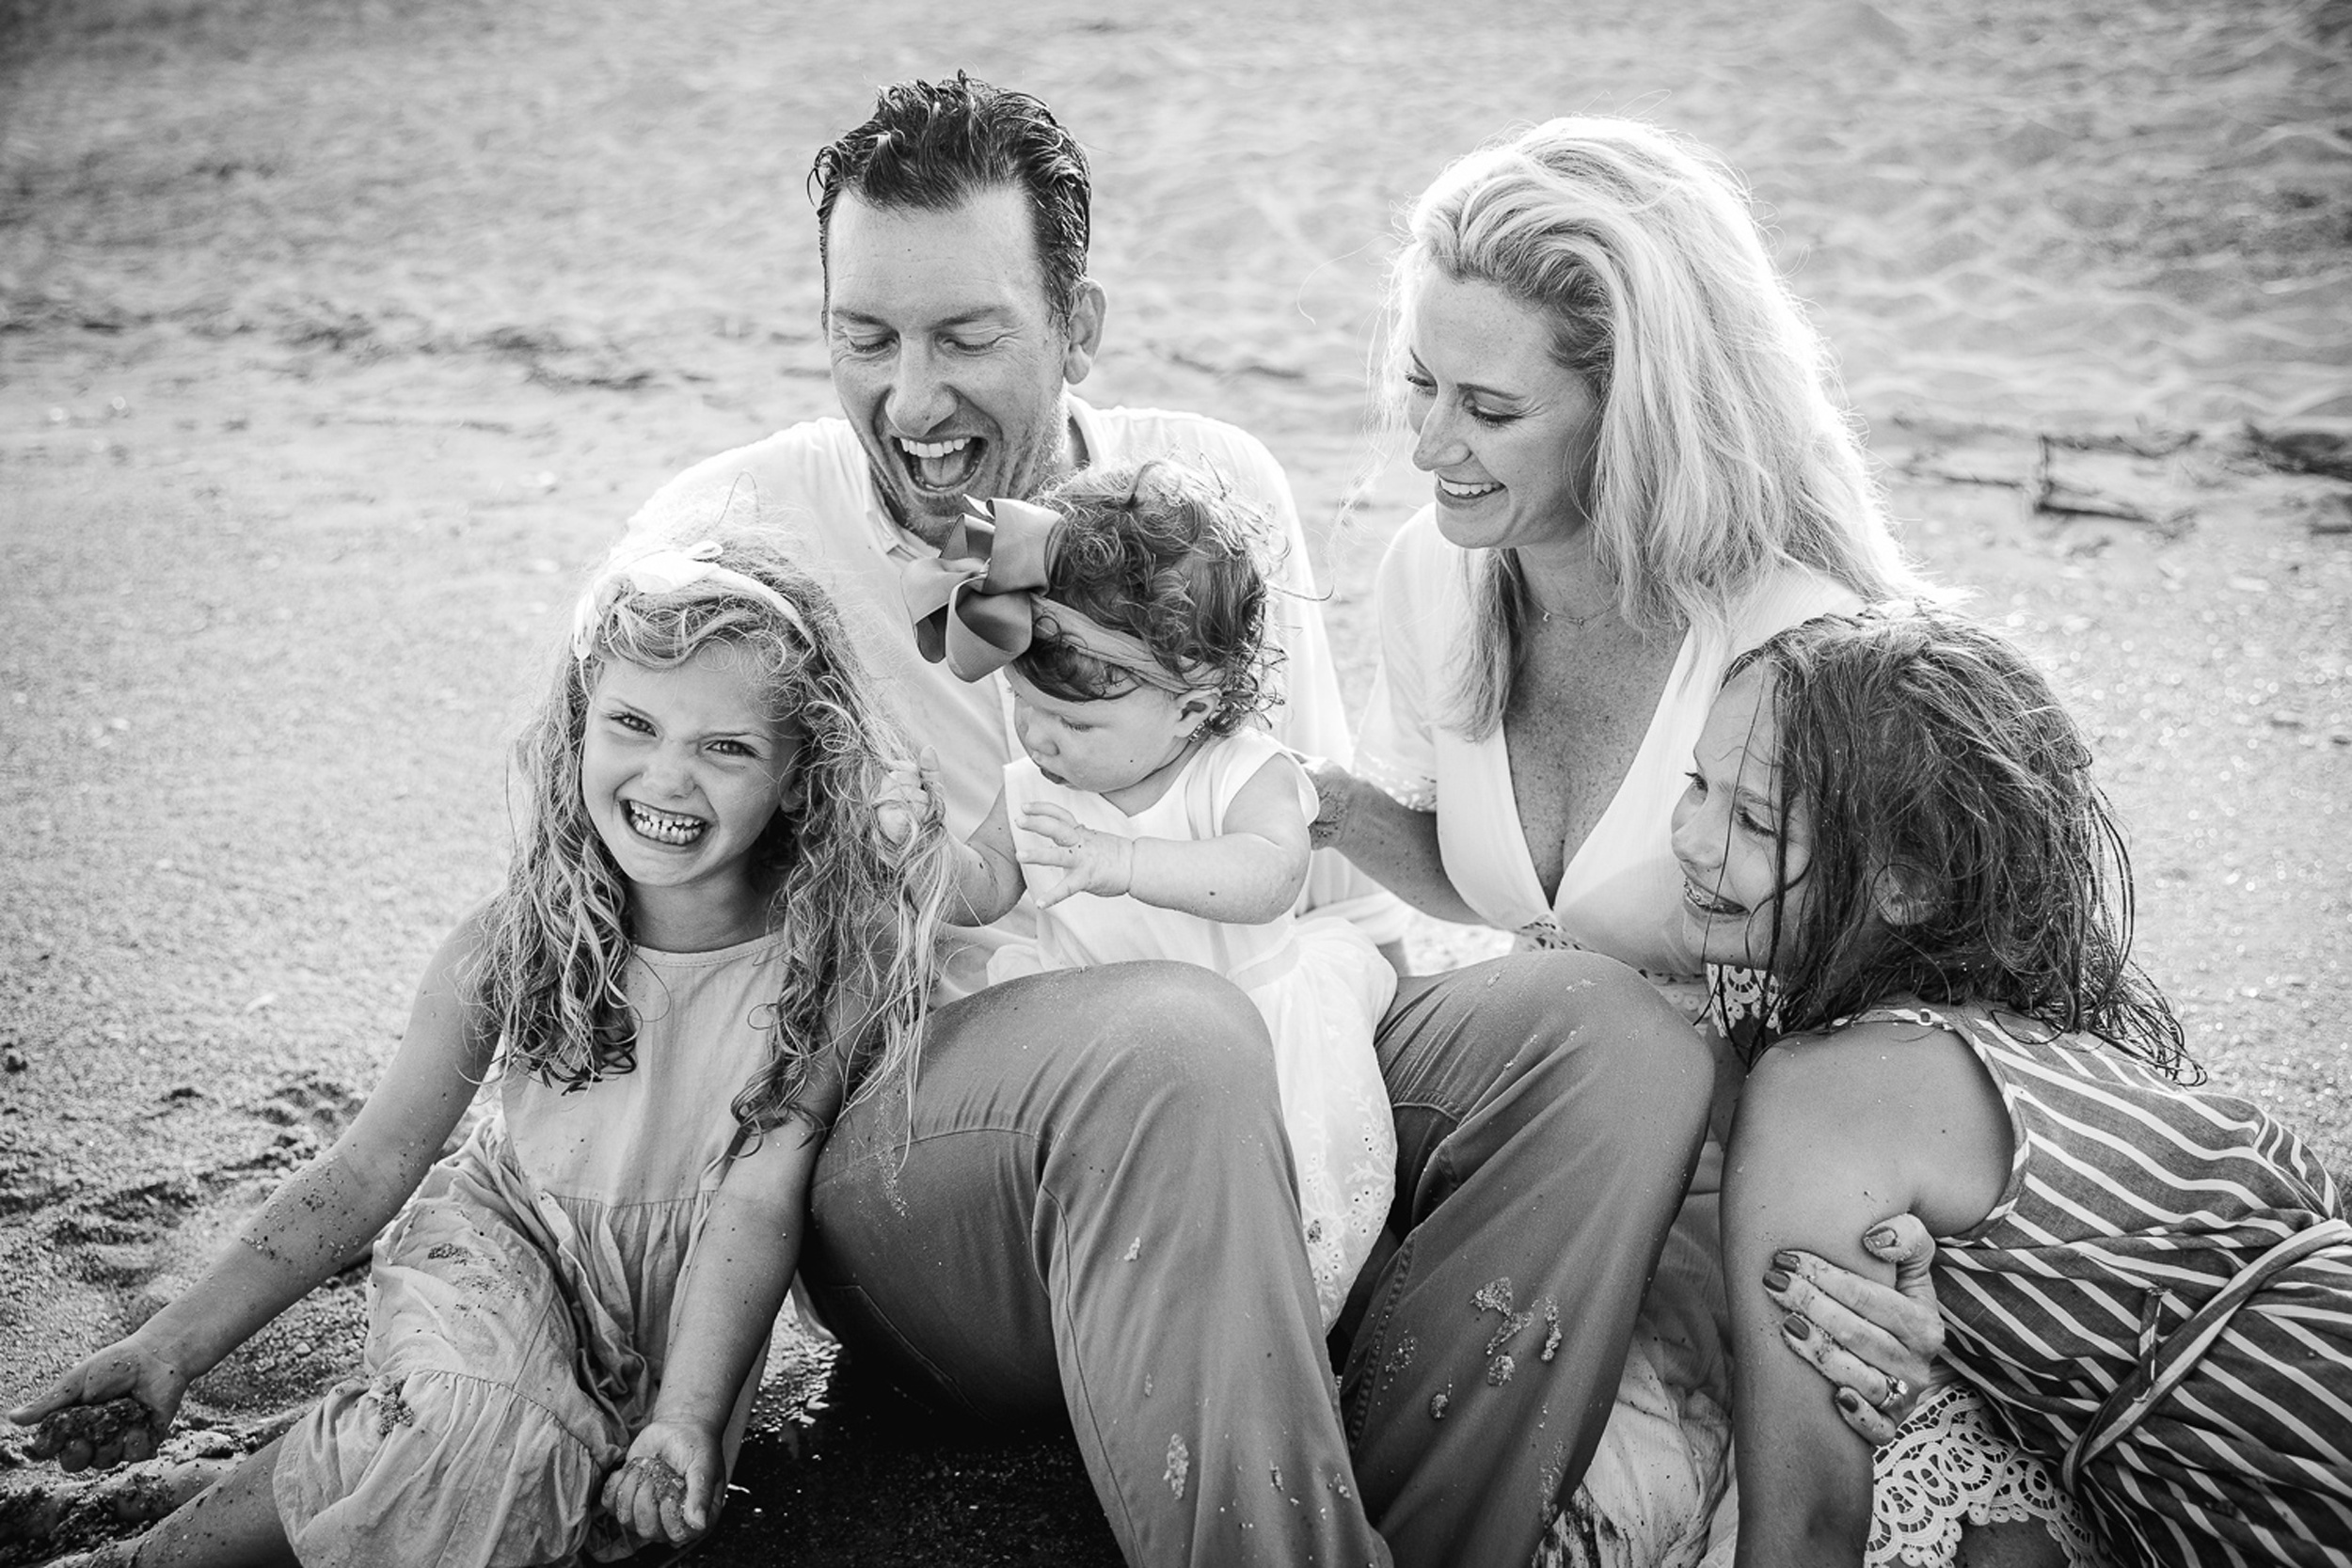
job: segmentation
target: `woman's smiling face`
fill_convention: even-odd
[[[1483,279],[1454,279],[1430,265],[1414,288],[1407,377],[1407,415],[1417,436],[1412,461],[1434,476],[1439,532],[1458,546],[1486,548],[1560,543],[1576,535],[1585,526],[1601,404],[1589,381],[1552,358],[1553,328],[1545,313]]]
[[[1761,668],[1746,671],[1724,687],[1711,708],[1695,748],[1690,782],[1673,815],[1672,847],[1684,877],[1682,914],[1692,948],[1706,963],[1768,969],[1788,954],[1810,893],[1805,879],[1811,859],[1810,826],[1801,809],[1782,809],[1771,675]]]

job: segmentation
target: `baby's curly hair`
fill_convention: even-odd
[[[1146,643],[1164,671],[1200,679],[1218,691],[1217,707],[1202,726],[1204,736],[1224,736],[1281,701],[1274,675],[1280,655],[1269,645],[1266,573],[1258,552],[1274,530],[1212,475],[1171,459],[1153,460],[1082,470],[1038,498],[1060,515],[1050,547],[1048,596]],[[1036,640],[1014,666],[1034,687],[1061,701],[1085,702],[1122,697],[1141,684],[1133,673],[1046,635]]]
[[[2084,734],[2026,655],[1986,626],[1953,612],[1903,608],[1820,617],[1781,632],[1733,664],[1729,678],[1755,667],[1771,672],[1782,816],[1798,807],[1811,816],[1810,895],[1774,999],[1785,1029],[1808,1031],[1896,996],[1999,1007],[2064,1033],[2085,1032],[2185,1083],[2201,1079],[2169,1004],[2131,959],[2134,909],[2129,853],[2106,799],[2091,775],[2092,753]],[[1887,878],[1913,908],[1899,924],[1878,916]]]

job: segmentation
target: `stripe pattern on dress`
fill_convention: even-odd
[[[1890,1007],[1857,1018],[1936,1025],[1966,1039],[1995,1083],[2010,1117],[2014,1156],[2002,1199],[1974,1230],[1940,1241],[1933,1275],[1947,1327],[1947,1357],[1985,1394],[2023,1445],[2056,1462],[2073,1447],[2118,1386],[2235,1275],[2282,1241],[2345,1212],[2334,1180],[2298,1138],[2248,1101],[2182,1086],[2090,1036],[2046,1036],[1968,1008]],[[2123,1437],[2081,1468],[2079,1499],[2117,1562],[2352,1565],[2352,1248],[2336,1243],[2280,1269],[2241,1307],[2193,1371]]]

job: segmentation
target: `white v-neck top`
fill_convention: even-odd
[[[1818,572],[1795,564],[1769,574],[1735,607],[1725,632],[1689,631],[1634,759],[1609,805],[1565,866],[1556,896],[1547,903],[1525,842],[1503,732],[1472,741],[1454,727],[1456,660],[1470,646],[1470,552],[1443,539],[1426,507],[1401,530],[1381,563],[1376,588],[1381,661],[1356,748],[1356,768],[1405,805],[1436,813],[1443,865],[1456,891],[1484,921],[1542,946],[1578,946],[1608,955],[1693,994],[1677,997],[1696,1008],[1696,990],[1670,983],[1699,980],[1704,967],[1682,934],[1682,879],[1670,851],[1671,820],[1704,721],[1730,661],[1774,633],[1815,615],[1858,609],[1858,595]]]

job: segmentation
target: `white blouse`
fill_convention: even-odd
[[[1770,574],[1735,606],[1725,632],[1686,632],[1673,670],[1628,773],[1606,809],[1565,864],[1555,897],[1547,905],[1525,843],[1503,731],[1472,741],[1453,727],[1457,660],[1470,646],[1470,552],[1443,539],[1426,507],[1401,529],[1384,559],[1375,584],[1381,657],[1356,751],[1356,769],[1406,806],[1436,812],[1443,867],[1458,894],[1484,921],[1536,945],[1589,948],[1642,970],[1695,1015],[1703,966],[1687,941],[1680,916],[1682,877],[1670,850],[1671,818],[1704,721],[1730,661],[1779,631],[1819,614],[1858,609],[1858,595],[1820,573],[1794,564]]]

